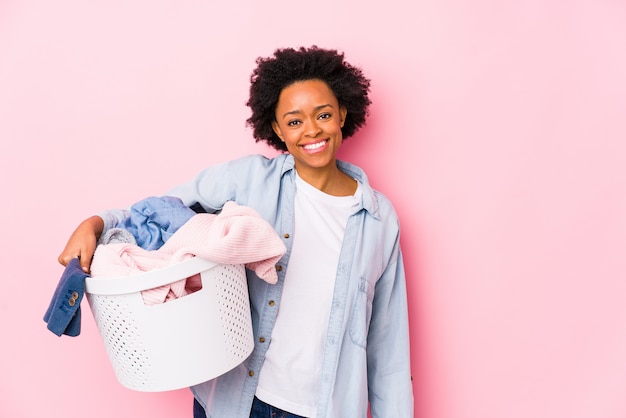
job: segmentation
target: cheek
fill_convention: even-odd
[[[287,144],[292,143],[294,143],[298,141],[299,137],[298,133],[292,130],[283,130],[282,140]]]
[[[283,135],[281,138],[281,140],[289,151],[291,152],[291,151],[295,146],[295,141],[288,135]]]
[[[342,133],[343,123],[339,123],[335,126],[334,131],[337,135],[342,136],[343,132]]]

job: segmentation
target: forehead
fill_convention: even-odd
[[[277,107],[300,107],[308,105],[317,106],[321,104],[337,105],[337,99],[331,89],[324,81],[317,79],[310,79],[312,80],[297,81],[283,88],[279,96]]]

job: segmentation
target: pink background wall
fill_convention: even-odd
[[[55,260],[77,222],[103,208],[124,206],[185,180],[209,164],[253,152],[272,153],[265,146],[254,144],[245,125],[248,78],[257,56],[270,54],[276,46],[316,45],[340,48],[373,79],[373,107],[369,126],[345,144],[341,156],[366,168],[375,186],[392,198],[401,217],[408,276],[416,416],[422,418],[621,418],[626,416],[626,185],[626,4],[616,0],[534,0],[521,2],[438,0],[367,2],[356,0],[319,2],[81,1],[4,0],[0,5],[0,167],[2,294],[0,301],[0,416],[13,418],[46,416],[133,417],[191,416],[191,396],[187,390],[156,394],[135,393],[118,385],[85,301],[82,336],[58,338],[46,330],[42,317],[63,268]]]

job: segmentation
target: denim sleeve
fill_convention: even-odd
[[[199,204],[204,209],[208,212],[212,213],[220,210],[225,202],[232,199],[232,187],[229,186],[232,182],[228,173],[229,169],[229,163],[224,163],[218,165],[206,168],[193,179],[187,182],[181,184],[169,190],[163,196],[171,196],[180,198],[184,204],[190,207],[195,204]],[[111,228],[122,227],[130,217],[131,213],[129,209],[113,209],[101,211],[98,215],[104,220],[104,227],[103,234]]]
[[[197,212],[198,206],[206,212],[211,213],[219,212],[227,201],[234,201],[241,205],[251,206],[261,213],[266,215],[266,219],[273,219],[277,208],[276,202],[280,192],[280,177],[285,157],[269,159],[260,155],[251,155],[208,167],[203,170],[194,178],[167,191],[164,196],[178,197],[188,207],[193,207]],[[104,221],[104,232],[111,228],[121,227],[130,216],[130,212],[126,210],[115,209],[103,211],[98,214]]]
[[[395,259],[389,263],[376,285],[373,306],[372,317],[369,330],[367,346],[369,395],[372,418],[392,417],[412,418],[414,408],[411,378],[408,315],[406,285],[402,254],[399,245],[399,236],[395,245]]]
[[[113,209],[109,210],[104,210],[98,213],[98,216],[103,219],[104,224],[104,228],[102,234],[106,233],[109,229],[119,227],[124,224],[125,220],[130,217],[130,210],[126,209]]]
[[[231,166],[236,165],[236,161],[233,161],[208,167],[201,171],[196,177],[169,190],[165,195],[179,197],[185,205],[190,206],[198,203],[206,212],[213,213],[219,211],[228,200],[235,200],[237,187],[235,186],[238,180],[238,175],[243,174],[240,172],[233,172]]]

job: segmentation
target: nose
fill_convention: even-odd
[[[310,137],[315,137],[321,132],[321,128],[318,124],[317,120],[314,118],[310,118],[312,119],[307,120],[305,128],[305,134]]]

